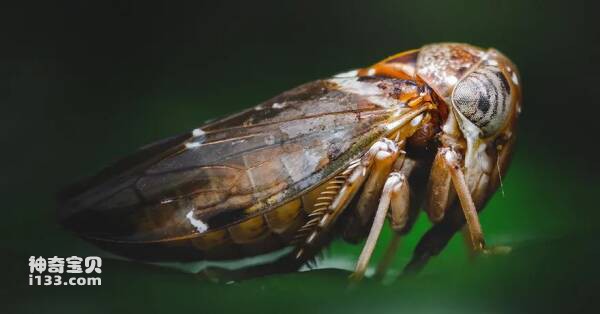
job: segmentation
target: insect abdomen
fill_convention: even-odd
[[[300,228],[309,222],[309,214],[315,210],[316,199],[324,188],[331,185],[326,181],[310,192],[263,213],[252,216],[236,223],[223,228],[192,236],[145,242],[124,242],[99,239],[91,239],[100,246],[128,257],[136,259],[153,260],[231,260],[263,254],[277,250],[292,245],[294,239],[298,234]]]
[[[204,251],[206,259],[229,259],[256,255],[278,249],[288,245],[296,232],[305,222],[307,216],[303,209],[301,198],[297,198],[293,200],[262,214],[249,218],[222,229],[213,231],[200,235],[190,241],[191,245],[197,250]]]

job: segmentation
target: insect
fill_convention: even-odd
[[[487,250],[477,214],[498,187],[507,168],[515,140],[516,122],[521,109],[520,79],[515,65],[495,49],[484,49],[461,43],[439,43],[397,54],[371,66],[308,83],[285,92],[255,107],[201,126],[190,132],[149,145],[63,193],[59,216],[64,226],[104,249],[138,260],[237,260],[255,256],[265,258],[241,269],[239,273],[255,275],[293,271],[308,262],[336,236],[351,242],[366,241],[356,264],[354,278],[362,279],[385,221],[389,220],[395,236],[377,272],[383,274],[396,249],[398,239],[409,231],[421,210],[427,214],[433,225],[419,241],[405,272],[417,271],[442,250],[451,237],[464,226],[472,250],[480,252]]]

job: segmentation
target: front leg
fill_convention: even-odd
[[[444,152],[444,160],[447,166],[453,185],[456,190],[467,225],[471,239],[472,247],[477,253],[485,249],[485,243],[483,233],[475,205],[472,198],[459,162],[459,157],[457,153],[450,149]]]
[[[443,169],[446,169],[449,174],[451,181],[460,202],[460,209],[456,207],[452,207],[448,212],[444,213],[446,206],[450,206],[450,202],[445,202],[443,206],[439,207],[444,209],[441,221],[437,222],[420,240],[414,252],[411,260],[404,270],[405,273],[413,273],[417,272],[424,267],[431,257],[438,255],[447,244],[454,234],[466,224],[465,232],[469,238],[470,247],[474,253],[507,253],[511,249],[504,247],[490,250],[486,249],[484,238],[475,203],[467,185],[465,178],[460,165],[460,157],[457,152],[450,148],[441,148],[436,159],[441,160]]]
[[[475,204],[472,198],[462,171],[460,167],[458,154],[452,150],[448,150],[445,154],[445,157],[453,184],[456,189],[467,225],[465,232],[466,236],[469,236],[472,250],[476,253],[480,252],[487,254],[505,254],[510,252],[511,248],[506,246],[500,246],[489,248],[486,246],[482,229]]]

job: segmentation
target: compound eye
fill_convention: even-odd
[[[459,82],[455,87],[452,96],[452,101],[455,107],[470,121],[478,127],[486,137],[495,134],[505,124],[510,111],[511,93],[511,88],[504,74],[496,64],[483,64],[478,68],[469,74]]]

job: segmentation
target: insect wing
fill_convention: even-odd
[[[328,80],[322,80],[303,85],[280,95],[256,107],[196,129],[190,133],[148,146],[133,156],[105,170],[67,198],[62,211],[70,225],[82,233],[95,238],[137,242],[152,242],[191,236],[223,227],[265,212],[299,195],[341,170],[352,159],[360,155],[368,144],[381,135],[374,126],[384,123],[393,111],[371,102],[357,91],[349,91]]]

